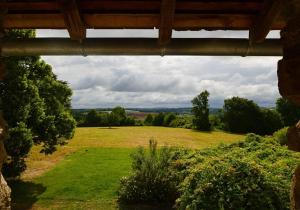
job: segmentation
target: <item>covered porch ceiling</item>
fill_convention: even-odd
[[[223,54],[228,55],[281,55],[281,44],[279,40],[265,40],[270,30],[282,30],[285,26],[285,20],[282,14],[284,6],[284,0],[26,0],[22,1],[16,0],[0,0],[1,18],[2,29],[67,29],[71,39],[59,39],[57,43],[55,39],[31,40],[30,44],[25,40],[14,43],[10,41],[4,41],[2,46],[4,55],[14,55],[13,49],[22,49],[17,46],[28,47],[51,47],[48,43],[64,46],[69,49],[68,53],[76,54],[74,50],[70,50],[70,46],[76,49],[77,55],[79,51],[92,52],[86,46],[93,46],[92,42],[101,49],[92,51],[96,54],[105,54],[104,48],[117,48],[125,54],[126,50],[129,46],[137,49],[134,54],[169,54],[186,54],[187,46],[197,55],[195,48],[199,49],[203,46],[202,53],[198,50],[198,54],[208,54],[213,51],[215,55]],[[152,29],[156,28],[160,31],[157,39],[134,38],[120,39],[114,41],[103,38],[94,39],[86,38],[86,29]],[[249,40],[233,39],[229,40],[219,39],[204,40],[199,38],[195,39],[172,39],[172,31],[201,30],[249,30]],[[36,50],[32,48],[21,52],[25,54]],[[51,54],[44,50],[43,54]],[[142,50],[143,42],[146,46]],[[208,47],[208,52],[203,52]],[[60,50],[57,54],[64,53]],[[52,46],[52,54],[55,51]],[[180,50],[174,52],[175,48]],[[225,47],[229,49],[226,53]],[[150,49],[152,53],[146,52]]]

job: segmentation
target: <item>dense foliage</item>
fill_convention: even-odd
[[[271,109],[261,109],[261,114],[262,118],[261,123],[259,123],[261,127],[261,131],[257,133],[260,134],[265,134],[270,135],[275,131],[283,127],[283,122],[282,122],[280,114],[275,110]]]
[[[224,118],[225,128],[232,132],[241,133],[249,133],[247,132],[259,133],[261,128],[259,124],[260,121],[261,123],[261,116],[260,109],[253,101],[246,99],[237,97],[233,97],[233,98],[225,100],[223,110],[224,108]]]
[[[149,114],[147,115],[144,121],[144,125],[160,126],[168,127],[181,128],[186,128],[191,129],[192,127],[192,116],[190,115],[182,115],[184,114],[179,115],[172,112],[168,113]]]
[[[186,159],[187,166],[187,175],[180,188],[181,195],[177,202],[179,209],[289,209],[289,194],[291,177],[295,168],[299,163],[299,155],[288,150],[284,147],[282,147],[273,139],[266,139],[250,133],[245,141],[229,145],[225,145],[212,149],[203,150]]]
[[[276,102],[276,109],[280,114],[282,118],[285,127],[286,126],[292,126],[296,124],[300,119],[300,107],[295,104],[294,103],[282,98],[279,98]]]
[[[271,134],[282,127],[282,122],[279,114],[274,110],[266,109],[262,109],[255,103],[252,100],[236,97],[224,100],[223,114],[223,118],[224,128],[230,132],[241,133],[252,133],[263,134],[263,135],[267,134]]]
[[[153,123],[153,115],[152,114],[148,114],[144,120],[144,125],[152,125]]]
[[[276,140],[282,145],[287,145],[288,140],[287,133],[289,127],[285,127],[281,129],[275,132],[274,131],[273,138]]]
[[[133,175],[122,180],[121,184],[120,199],[124,202],[132,202],[137,203],[154,201],[169,202],[171,197],[166,196],[166,191],[178,196],[173,201],[178,209],[259,209],[263,210],[272,209],[289,210],[289,193],[293,171],[299,163],[299,154],[289,151],[286,147],[282,147],[275,139],[269,138],[264,138],[250,133],[244,141],[239,142],[228,145],[224,145],[199,151],[190,151],[178,149],[170,150],[164,163],[164,167],[157,167],[160,162],[158,157],[153,161],[146,161],[147,157],[144,151],[140,149],[138,153],[140,155],[133,156],[134,164],[140,167],[133,167]],[[165,185],[161,183],[171,183],[174,185]],[[157,193],[156,197],[151,192]],[[164,189],[160,189],[162,184]],[[161,198],[157,199],[158,194]],[[160,176],[157,174],[165,174]]]
[[[212,128],[211,127],[209,120],[209,106],[208,102],[209,92],[205,90],[198,95],[191,101],[192,103],[192,112],[194,115],[193,121],[193,125],[197,130],[208,131]]]
[[[152,123],[154,126],[163,126],[165,115],[164,113],[159,113],[155,115]]]
[[[133,126],[137,124],[137,121],[132,117],[128,117],[124,108],[118,106],[118,107],[113,108],[112,111],[108,112],[99,112],[93,109],[88,112],[85,117],[81,117],[78,119],[81,119],[79,125],[80,126],[96,127],[101,126],[105,126],[109,127],[114,126]]]
[[[26,167],[24,160],[34,142],[43,146],[42,152],[48,154],[55,151],[56,145],[63,144],[74,135],[75,122],[70,113],[72,92],[66,82],[58,80],[52,71],[51,66],[47,64],[37,56],[27,57],[13,57],[5,58],[6,72],[5,78],[1,85],[1,108],[9,128],[8,133],[8,137],[5,142],[5,146],[9,157],[9,161],[4,167],[4,174],[11,176],[19,175]],[[30,38],[35,36],[34,30],[13,30],[8,33],[8,38]]]
[[[193,127],[192,122],[192,116],[188,115],[180,115],[176,116],[176,120],[175,118],[170,124],[169,127],[184,128],[191,129]]]

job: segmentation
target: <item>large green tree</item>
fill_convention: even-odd
[[[259,106],[252,101],[244,98],[237,97],[233,97],[225,100],[223,110],[224,108],[224,120],[225,128],[230,131],[232,132],[241,133],[246,133],[251,132],[256,133],[260,133],[260,131],[262,120],[262,114],[261,114]]]
[[[280,114],[282,118],[285,127],[286,126],[291,126],[296,124],[300,119],[300,106],[298,106],[295,104],[294,103],[282,98],[278,98],[276,104],[276,109]]]
[[[86,116],[85,123],[86,126],[99,126],[101,123],[101,117],[99,113],[94,109],[93,109],[89,111]]]
[[[192,109],[192,113],[194,114],[193,123],[194,127],[198,130],[208,131],[212,128],[211,127],[209,120],[209,106],[208,102],[209,92],[206,90],[202,92],[191,101],[193,106]]]
[[[114,124],[119,125],[125,125],[126,123],[127,116],[126,111],[123,107],[118,106],[114,108],[113,108],[111,112],[112,118],[115,119],[114,122]]]
[[[20,174],[26,167],[24,159],[27,155],[30,149],[33,144],[38,144],[42,145],[42,153],[49,154],[55,151],[57,145],[61,145],[66,143],[68,139],[72,138],[76,124],[71,114],[71,101],[72,91],[68,86],[66,82],[58,80],[55,74],[53,74],[51,66],[47,64],[38,56],[25,56],[23,57],[10,57],[5,59],[6,74],[4,79],[1,83],[1,109],[8,126],[8,137],[5,142],[6,149],[9,156],[9,160],[4,167],[4,173],[8,176],[15,176]],[[8,32],[7,38],[31,38],[35,36],[34,30],[13,30]]]

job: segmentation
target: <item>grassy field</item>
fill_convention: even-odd
[[[50,156],[45,156],[39,153],[39,147],[34,147],[27,160],[28,168],[22,177],[21,181],[12,183],[14,209],[92,209],[117,209],[116,199],[117,195],[116,193],[119,183],[119,179],[130,173],[130,153],[138,146],[148,146],[149,139],[153,138],[158,141],[159,145],[165,145],[187,147],[194,149],[199,149],[212,146],[221,142],[228,143],[243,139],[245,136],[218,132],[198,132],[186,129],[176,128],[154,127],[121,127],[117,128],[77,128],[75,136],[68,145],[59,148],[57,152]]]

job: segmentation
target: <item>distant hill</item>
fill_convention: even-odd
[[[191,107],[187,107],[183,108],[126,108],[126,111],[129,112],[136,112],[153,113],[157,113],[162,112],[167,113],[171,112],[179,114],[190,114],[191,112]],[[87,112],[92,109],[72,109],[73,113],[83,113]],[[219,108],[210,108],[210,114],[216,114],[221,109]],[[111,108],[95,108],[95,110],[100,111],[110,111],[113,109]]]

